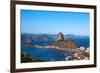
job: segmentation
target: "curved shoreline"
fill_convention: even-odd
[[[64,48],[53,46],[41,46],[35,45],[32,47],[33,49],[36,48],[48,49],[52,49],[62,51],[68,52],[72,52],[74,53],[70,56],[66,56],[65,59],[65,60],[69,61],[70,60],[89,60],[89,48],[79,47],[81,48],[72,49]]]

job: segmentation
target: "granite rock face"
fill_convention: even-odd
[[[64,41],[64,37],[62,33],[63,32],[60,32],[57,34],[56,41]]]
[[[54,43],[50,45],[52,46],[56,46],[61,48],[62,49],[66,49],[64,50],[71,49],[76,49],[77,47],[77,46],[73,41],[69,40],[66,40],[62,41],[57,41]]]
[[[62,32],[59,32],[56,37],[56,42],[51,45],[57,46],[61,48],[72,49],[76,49],[77,47],[77,45],[73,42],[75,41],[70,40],[66,40],[65,41],[64,36]]]
[[[69,40],[65,40],[63,44],[66,48],[72,49],[76,49],[77,47],[77,46],[73,41]]]

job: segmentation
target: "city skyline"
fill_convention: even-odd
[[[68,34],[83,35],[88,35],[89,37],[89,13],[77,12],[63,12],[49,11],[45,11],[29,10],[21,10],[21,33],[32,33],[37,34],[41,33],[46,34],[57,34],[58,32],[62,32],[64,34]]]

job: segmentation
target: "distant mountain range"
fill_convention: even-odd
[[[56,38],[57,34],[29,34],[23,33],[25,34],[21,34],[21,41],[23,42],[27,42],[25,41],[30,42],[33,40],[56,40]],[[70,34],[66,34],[68,35],[64,35],[64,39],[68,40],[67,39],[73,40],[75,38],[85,38],[89,39],[89,36],[83,36]]]
[[[56,34],[31,34],[23,33],[20,35],[29,36],[30,36],[34,39],[41,39],[39,38],[44,39],[49,39],[47,38],[52,39],[54,38],[58,35]],[[65,36],[64,34],[64,38],[89,38],[89,36],[79,35],[70,34],[66,34]]]

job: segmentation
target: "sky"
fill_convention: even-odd
[[[21,33],[27,33],[40,34],[38,33],[45,34],[57,34],[58,32],[62,32],[63,34],[67,34],[82,35],[87,35],[85,36],[89,35],[89,18],[90,20],[89,15],[90,17],[89,13],[77,12],[63,12],[49,11],[45,11],[29,10],[21,10]]]

